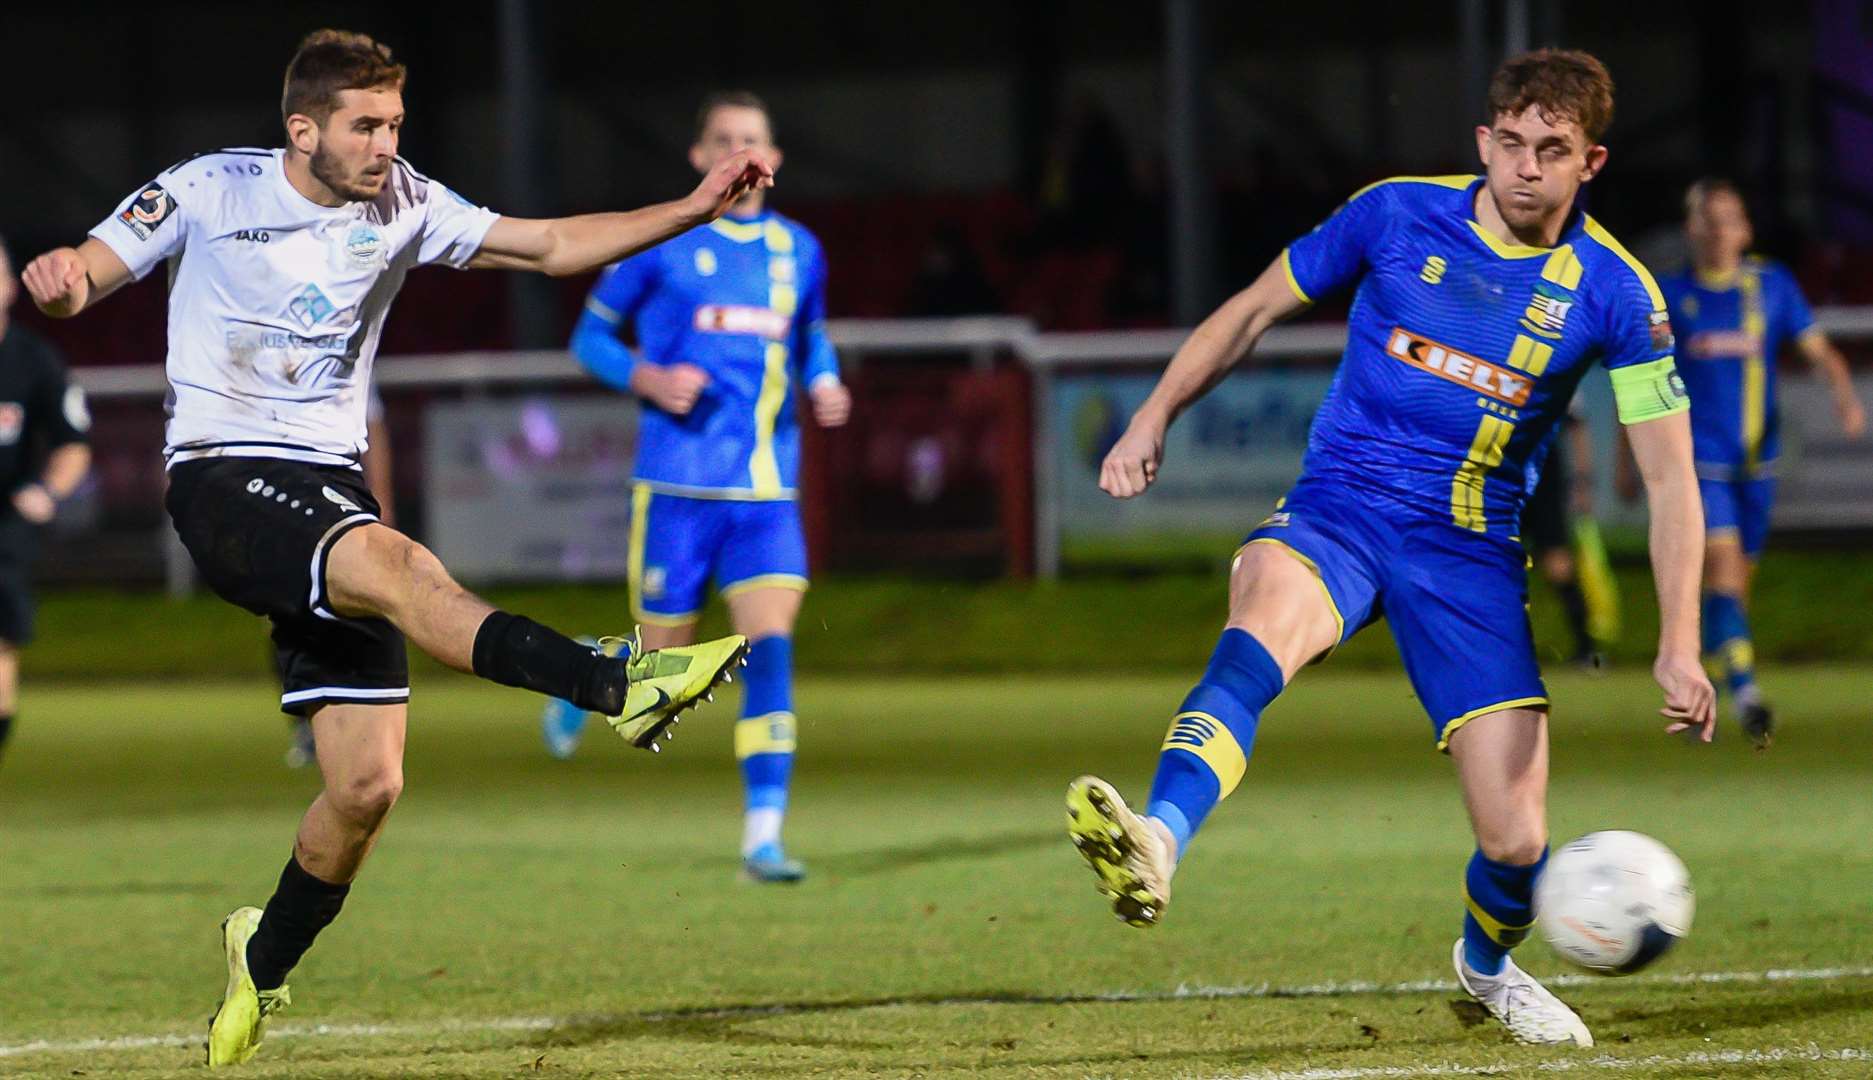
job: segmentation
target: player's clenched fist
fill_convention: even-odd
[[[1141,494],[1154,482],[1163,452],[1163,430],[1153,425],[1144,425],[1134,422],[1108,453],[1101,467],[1100,487],[1113,497],[1128,498]]]
[[[664,366],[646,364],[640,366],[639,378],[645,383],[642,394],[663,411],[679,416],[686,415],[691,411],[710,382],[710,377],[704,369],[692,364],[678,363]]]
[[[852,407],[852,396],[850,390],[842,383],[833,378],[828,378],[814,382],[808,393],[815,421],[821,428],[835,428],[843,426],[849,419]]]
[[[21,275],[22,282],[38,308],[47,315],[62,318],[75,314],[84,307],[89,293],[89,282],[86,263],[74,248],[62,247],[45,253],[30,262]]]

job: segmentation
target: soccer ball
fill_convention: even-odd
[[[1653,838],[1631,831],[1603,831],[1587,834],[1564,845],[1551,856],[1536,887],[1534,902],[1539,925],[1552,947],[1565,958],[1589,970],[1608,975],[1627,975],[1650,965],[1690,931],[1696,902],[1685,866],[1671,850]]]

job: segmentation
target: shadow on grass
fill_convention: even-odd
[[[1831,990],[1820,987],[1797,995],[1785,987],[1777,998],[1699,1002],[1693,992],[1653,1007],[1624,1008],[1611,1011],[1610,1016],[1597,1020],[1588,1012],[1582,1011],[1591,1026],[1606,1028],[1606,1037],[1616,1038],[1622,1035],[1650,1038],[1707,1034],[1782,1025],[1794,1025],[1835,1014],[1865,1012],[1868,1016],[1869,1027],[1873,1027],[1873,989]]]
[[[167,896],[212,895],[225,893],[229,888],[225,883],[215,882],[131,882],[63,883],[0,890],[0,895],[49,898],[110,898],[130,896]]]
[[[917,844],[822,856],[815,859],[815,868],[835,877],[862,877],[912,867],[988,858],[1052,846],[1066,847],[1065,833],[1063,829],[1010,833],[960,840],[952,838],[935,839]]]

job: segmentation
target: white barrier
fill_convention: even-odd
[[[1028,319],[1003,315],[920,320],[846,319],[828,321],[829,332],[847,365],[860,365],[875,356],[946,353],[960,355],[980,369],[1007,355],[1034,373],[1034,439],[1037,570],[1044,577],[1059,571],[1064,511],[1082,491],[1068,489],[1062,463],[1069,433],[1062,430],[1061,407],[1065,380],[1091,373],[1145,373],[1164,364],[1188,335],[1187,329],[1042,332]],[[564,350],[486,351],[383,357],[376,366],[379,385],[386,389],[433,388],[468,390],[498,386],[578,384],[589,378]],[[1873,476],[1873,448],[1864,440],[1855,446],[1817,444],[1829,454],[1825,482],[1815,488],[1815,500],[1826,500],[1826,506],[1805,506],[1801,484],[1785,481],[1786,502],[1777,523],[1805,528],[1873,525],[1873,493],[1858,506],[1850,493],[1843,511],[1841,477]],[[1304,323],[1272,329],[1261,339],[1249,368],[1295,360],[1333,361],[1345,345],[1345,325]],[[161,365],[75,368],[75,378],[100,401],[161,397],[167,389]],[[1816,310],[1819,326],[1844,342],[1873,340],[1873,307],[1833,307]],[[1817,425],[1826,405],[1808,388],[1793,388],[1785,400],[1792,428]],[[1610,403],[1588,383],[1589,420],[1604,437],[1611,432]],[[1110,527],[1141,527],[1164,516],[1125,508],[1104,513]],[[1252,484],[1249,489],[1214,492],[1243,504],[1240,521],[1246,529],[1263,488]],[[1261,398],[1244,398],[1263,407],[1295,389],[1269,386]],[[1317,392],[1317,378],[1306,381],[1305,393]],[[1176,500],[1165,499],[1156,505],[1171,511]],[[1790,457],[1799,462],[1802,448],[1796,444]],[[1862,392],[1873,392],[1865,378]],[[1280,452],[1294,456],[1289,444]]]

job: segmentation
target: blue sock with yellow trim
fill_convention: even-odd
[[[1236,787],[1242,777],[1262,710],[1282,691],[1285,681],[1279,666],[1261,643],[1244,630],[1231,628],[1223,632],[1201,681],[1183,701],[1164,742],[1145,813],[1164,822],[1176,839],[1180,856],[1213,807]]]
[[[1549,855],[1545,846],[1539,859],[1531,865],[1519,866],[1490,860],[1479,850],[1475,851],[1467,867],[1465,879],[1466,912],[1463,925],[1464,950],[1467,966],[1485,975],[1500,975],[1507,953],[1526,938],[1534,922],[1532,897],[1536,881]]]
[[[791,638],[773,635],[753,641],[748,653],[741,718],[735,726],[735,749],[744,779],[747,820],[744,831],[743,855],[769,843],[779,843],[781,822],[788,800],[790,777],[797,740],[791,690],[792,676]]]
[[[1740,597],[1727,593],[1709,592],[1703,597],[1703,643],[1705,654],[1720,663],[1725,681],[1732,693],[1740,699],[1745,699],[1752,695],[1755,680],[1753,643],[1746,614]]]

